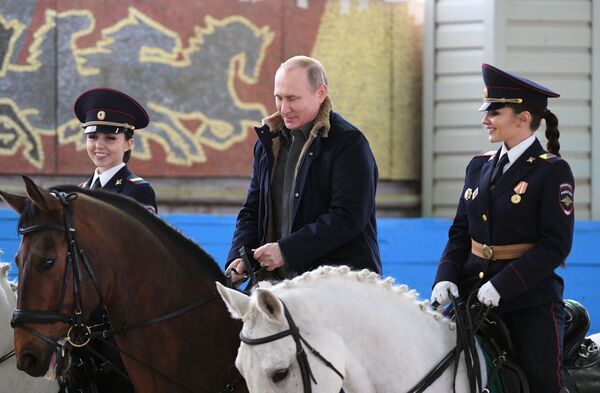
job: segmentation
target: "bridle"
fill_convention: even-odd
[[[11,327],[21,329],[44,341],[56,348],[59,368],[63,360],[67,344],[77,348],[86,347],[93,337],[100,337],[104,340],[108,337],[123,334],[180,316],[197,308],[217,298],[217,293],[213,291],[197,301],[174,311],[155,318],[124,326],[115,331],[109,331],[94,332],[86,323],[82,309],[83,305],[81,289],[82,279],[82,272],[80,265],[84,267],[93,284],[99,299],[99,306],[105,307],[103,295],[92,267],[86,255],[77,242],[71,202],[77,198],[77,193],[67,193],[52,189],[49,194],[60,201],[63,209],[64,224],[39,224],[19,228],[18,232],[23,235],[44,231],[59,231],[66,235],[68,243],[65,271],[63,277],[58,306],[54,311],[47,311],[16,309],[13,314],[11,322]],[[48,324],[60,322],[70,325],[64,340],[55,340],[24,324]],[[73,274],[73,290],[74,308],[72,316],[59,312],[64,306],[65,296],[69,273],[72,268]],[[116,347],[114,348],[122,354],[134,360],[187,392],[193,391],[136,357]],[[237,371],[231,382],[227,384],[219,393],[231,393],[243,379]],[[114,366],[115,371],[124,378],[129,379],[128,375]],[[97,352],[88,347],[91,352],[101,357]],[[110,342],[105,340],[104,342],[113,346]]]
[[[318,384],[311,370],[307,355],[302,344],[304,344],[310,351],[314,355],[339,376],[343,380],[344,376],[341,372],[337,370],[333,364],[324,357],[306,341],[300,332],[284,302],[280,299],[283,306],[284,314],[290,328],[278,333],[260,338],[248,338],[240,331],[240,338],[242,342],[248,345],[259,345],[275,341],[290,335],[294,339],[296,346],[296,358],[299,364],[304,390],[305,393],[312,393],[312,387],[311,381]]]
[[[100,305],[103,305],[103,297],[94,272],[87,258],[77,242],[72,211],[69,203],[78,196],[73,193],[68,194],[63,192],[51,191],[50,195],[59,200],[63,207],[64,225],[52,224],[39,224],[26,227],[21,227],[17,230],[22,235],[43,231],[58,231],[64,233],[67,237],[68,246],[65,269],[57,308],[53,311],[15,309],[11,322],[12,327],[24,330],[63,351],[67,342],[75,347],[82,347],[88,344],[92,337],[92,332],[85,322],[82,310],[81,283],[82,280],[80,266],[83,265],[94,286],[99,298]],[[64,344],[59,342],[25,325],[29,323],[34,324],[48,324],[60,322],[70,325]],[[70,269],[73,271],[73,288],[74,310],[71,316],[60,312],[64,305]]]

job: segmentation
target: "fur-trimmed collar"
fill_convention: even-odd
[[[322,137],[327,138],[330,130],[330,125],[329,116],[332,109],[332,103],[330,98],[328,96],[322,103],[316,118],[315,117],[313,128],[311,129],[310,134],[313,138],[317,137],[321,129],[323,128]],[[283,125],[283,120],[278,111],[262,120],[262,124],[268,126],[271,133],[276,133]]]

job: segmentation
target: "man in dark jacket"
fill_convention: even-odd
[[[320,61],[304,56],[296,56],[283,63],[276,72],[274,94],[278,112],[262,120],[263,126],[256,129],[258,136],[254,149],[253,171],[246,200],[238,216],[232,244],[227,261],[234,280],[241,278],[246,269],[239,256],[239,248],[244,245],[254,249],[254,257],[266,271],[283,271],[282,278],[297,275],[322,265],[347,265],[354,269],[366,268],[381,273],[381,264],[378,245],[375,211],[375,199],[378,171],[370,146],[362,132],[332,110],[332,104],[329,98],[326,73]]]

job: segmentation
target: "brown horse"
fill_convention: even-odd
[[[85,324],[89,313],[103,303],[108,311],[118,348],[137,392],[248,392],[234,365],[241,325],[230,318],[225,306],[216,293],[215,282],[225,283],[224,275],[215,261],[196,244],[131,199],[113,193],[85,190],[72,186],[62,186],[46,191],[24,176],[28,198],[0,191],[0,196],[20,214],[19,231],[24,235],[15,260],[19,268],[18,303],[13,319],[18,368],[34,376],[42,376],[55,367],[58,374],[66,370],[70,345],[83,345],[92,333]]]

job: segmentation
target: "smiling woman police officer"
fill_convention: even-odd
[[[152,212],[157,213],[154,189],[146,181],[130,172],[127,166],[133,145],[133,135],[135,130],[146,127],[149,122],[149,117],[141,105],[131,97],[119,91],[106,88],[96,88],[83,93],[75,102],[74,111],[79,120],[86,136],[86,149],[89,157],[96,167],[94,174],[82,187],[87,188],[100,188],[107,191],[112,191],[132,198],[144,205]]]
[[[130,197],[144,205],[153,213],[157,212],[154,189],[146,181],[130,172],[127,166],[131,153],[134,131],[146,127],[149,122],[149,117],[141,105],[131,97],[119,91],[106,88],[96,88],[83,93],[74,103],[74,111],[86,136],[86,150],[96,168],[93,175],[82,187],[113,192]],[[104,340],[98,338],[91,341],[87,347],[73,349],[72,354],[72,363],[70,368],[61,380],[61,392],[127,393],[134,392],[134,388],[126,377],[126,372],[120,355],[112,338]],[[99,306],[90,316],[88,325],[102,330],[111,328],[106,311]]]
[[[487,131],[490,142],[502,142],[501,149],[472,158],[466,169],[465,182],[455,218],[449,232],[449,239],[439,263],[431,300],[445,305],[449,300],[449,292],[456,296],[460,294],[465,298],[475,290],[481,303],[497,308],[509,328],[517,353],[517,360],[525,372],[532,392],[541,393],[556,393],[563,390],[560,372],[564,324],[563,281],[555,272],[556,268],[564,264],[572,246],[574,217],[573,199],[574,181],[570,167],[559,155],[559,132],[557,117],[547,109],[547,99],[559,97],[557,93],[519,76],[505,72],[490,65],[483,63],[482,72],[485,85],[484,102],[480,109],[485,112],[482,122]],[[548,154],[533,133],[545,119]]]

